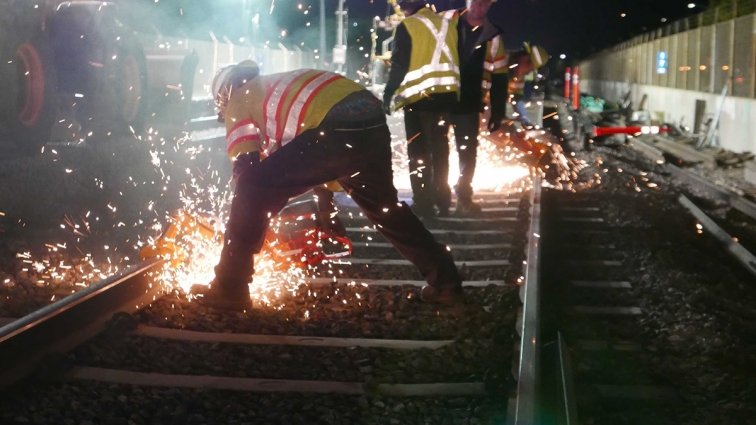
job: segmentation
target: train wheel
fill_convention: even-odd
[[[41,149],[50,139],[57,111],[57,78],[51,53],[43,34],[41,34],[32,40],[20,44],[16,50],[15,58],[16,68],[16,78],[18,89],[16,103],[16,114],[11,125],[11,138],[20,151],[29,154],[39,153]]]
[[[94,117],[88,129],[92,134],[91,140],[98,141],[142,132],[146,116],[147,69],[145,56],[139,46],[126,42],[113,48],[115,59],[106,62],[104,72],[98,74],[97,79],[94,83],[95,110]]]

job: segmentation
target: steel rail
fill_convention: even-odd
[[[517,370],[517,394],[514,406],[515,412],[510,416],[514,425],[530,425],[536,423],[538,412],[538,400],[540,373],[540,302],[539,265],[541,246],[541,198],[542,190],[540,177],[535,177],[533,184],[533,189],[530,196],[531,207],[530,208],[531,216],[528,234],[527,259],[527,266],[525,270],[525,279],[520,291],[520,297],[523,303],[522,326],[519,363]]]
[[[115,313],[123,311],[131,313],[152,302],[160,289],[158,285],[153,285],[149,272],[155,270],[163,264],[163,260],[154,259],[141,262],[69,296],[27,315],[0,328],[0,389],[5,388],[30,374],[46,359],[71,350],[102,331]]]
[[[732,236],[727,233],[720,227],[707,215],[684,195],[680,195],[678,199],[681,204],[690,211],[693,216],[698,220],[700,224],[714,236],[726,249],[730,255],[731,255],[747,269],[752,275],[756,276],[756,257],[741,245],[733,240]]]
[[[675,177],[683,182],[694,186],[705,191],[716,198],[728,203],[732,207],[738,210],[756,220],[756,203],[747,200],[742,197],[704,179],[689,171],[688,171],[668,162],[664,164],[665,170],[669,172]],[[658,161],[660,157],[663,162],[663,152],[654,147],[647,144],[639,139],[635,139],[630,145],[637,150],[651,159]]]
[[[747,200],[740,196],[716,185],[690,172],[680,168],[672,164],[666,164],[666,169],[670,171],[677,178],[704,190],[719,199],[726,202],[732,207],[738,210],[756,220],[756,204]]]

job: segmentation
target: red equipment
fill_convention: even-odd
[[[657,134],[671,131],[668,127],[650,126],[630,126],[628,127],[595,127],[593,130],[593,135],[594,137],[619,134],[637,135],[646,134]]]
[[[314,265],[328,260],[332,260],[349,256],[352,252],[352,243],[347,237],[329,234],[324,230],[323,215],[318,209],[317,205],[313,200],[294,203],[288,206],[281,212],[276,222],[268,232],[265,243],[266,247],[273,255],[282,259],[291,258],[308,265]],[[332,246],[335,251],[328,251]]]
[[[565,73],[564,95],[565,99],[570,99],[570,95],[571,75],[571,68],[567,66]]]

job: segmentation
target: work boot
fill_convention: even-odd
[[[480,216],[482,213],[482,208],[471,200],[458,200],[458,204],[454,214],[455,217],[464,218],[471,218]]]
[[[464,303],[464,293],[461,285],[459,286],[448,286],[438,287],[426,286],[422,288],[421,295],[421,299],[425,302],[431,304],[436,304],[452,306],[462,304]]]
[[[409,207],[415,215],[422,219],[432,219],[436,218],[436,210],[432,204],[420,203],[414,203]]]
[[[194,285],[191,290],[191,294],[197,296],[197,301],[204,306],[219,309],[241,311],[251,309],[252,305],[249,289],[247,285],[241,285],[234,283],[234,285],[222,285],[218,283],[217,277],[208,286]]]

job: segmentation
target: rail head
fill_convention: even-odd
[[[0,389],[7,387],[31,373],[45,357],[69,351],[103,330],[105,325],[115,313],[122,311],[132,312],[152,301],[159,291],[159,285],[153,284],[150,274],[164,264],[164,259],[151,259],[127,268],[120,272],[56,302],[42,308],[0,328]]]
[[[533,189],[530,196],[531,206],[531,218],[528,236],[527,259],[527,266],[525,270],[525,278],[521,290],[523,305],[523,321],[518,375],[517,396],[513,418],[515,425],[525,425],[534,424],[536,420],[538,392],[540,376],[540,296],[539,273],[541,242],[541,208],[542,178],[538,176],[533,179]]]

